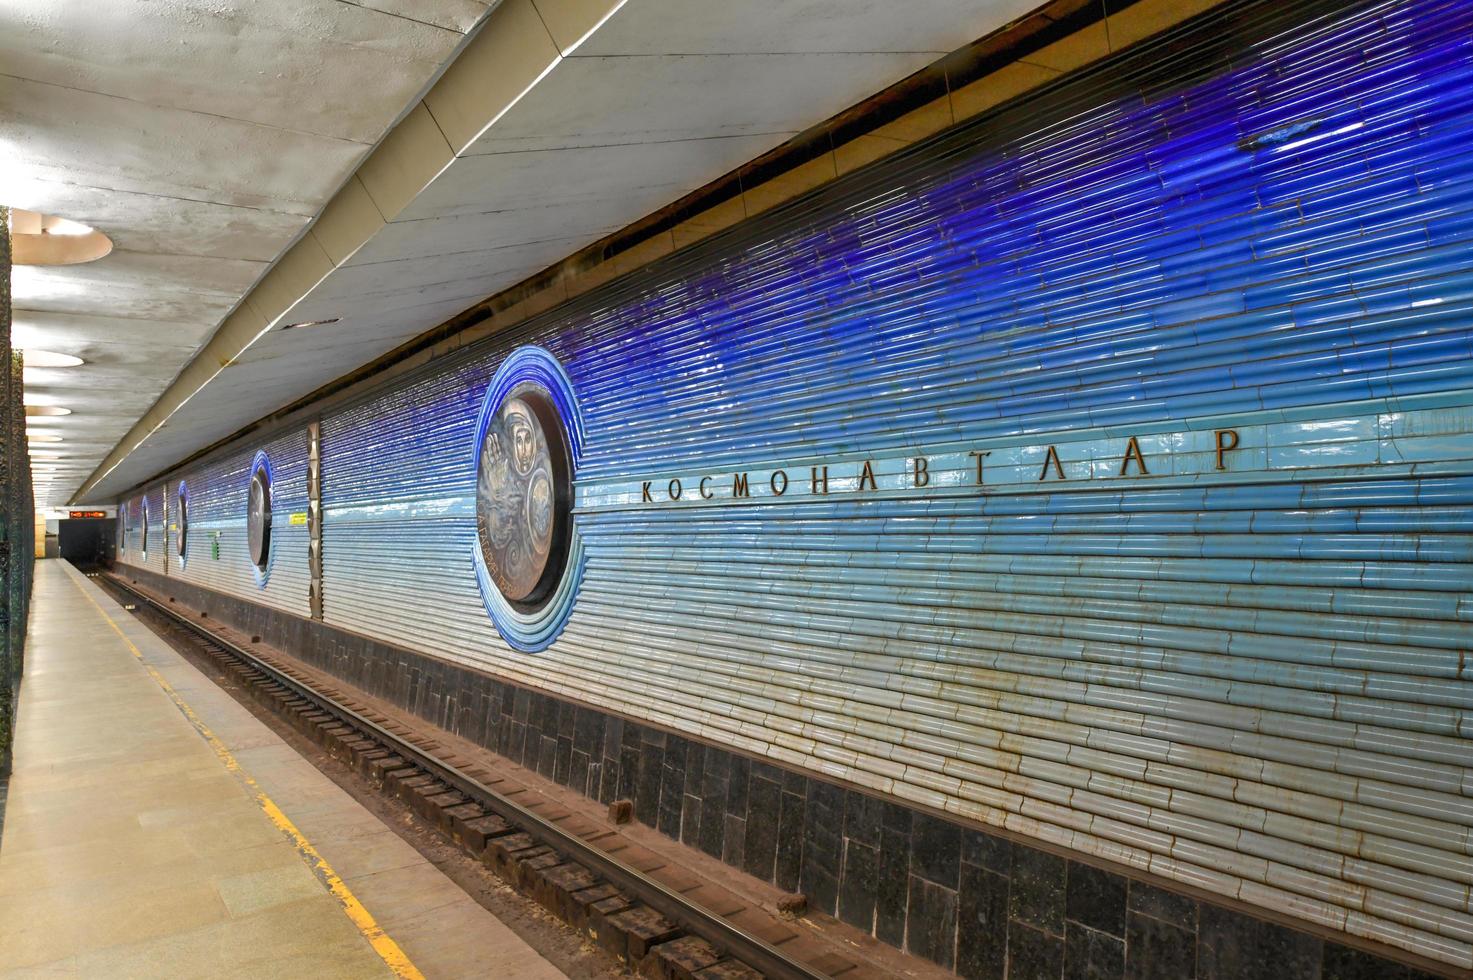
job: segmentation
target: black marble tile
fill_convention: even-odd
[[[670,735],[666,740],[662,756],[659,810],[657,830],[674,839],[679,839],[684,792],[686,740]]]
[[[913,818],[911,839],[910,872],[954,891],[958,887],[961,846],[961,828],[956,824],[925,814],[916,813]]]
[[[719,796],[724,807],[732,757],[729,753],[709,746],[703,756],[701,792],[697,795],[704,797]]]
[[[1197,930],[1198,905],[1197,900],[1131,879],[1128,886],[1128,906],[1130,910],[1139,912],[1193,933]]]
[[[1066,878],[1066,860],[1041,850],[1021,846],[1013,848],[1010,899],[1010,916],[1036,928],[1061,936],[1064,930]]]
[[[555,737],[544,735],[539,741],[540,747],[536,764],[536,772],[545,778],[553,779],[555,775],[558,741]]]
[[[677,789],[671,789],[670,784],[666,783],[662,785],[662,792],[655,827],[658,831],[668,837],[678,840],[680,836],[680,829],[684,811],[684,795]]]
[[[679,774],[678,785],[683,788],[684,782],[684,777],[690,741],[677,735],[669,734],[663,739],[664,753],[663,758],[666,768]]]
[[[1321,980],[1435,980],[1434,975],[1406,965],[1394,963],[1381,957],[1327,941],[1324,945]]]
[[[838,897],[838,918],[868,933],[872,933],[874,926],[876,884],[879,868],[879,849],[851,838],[846,841],[843,858]]]
[[[1128,980],[1194,980],[1196,964],[1196,933],[1132,910],[1128,915],[1127,932],[1127,958],[1125,976]]]
[[[622,766],[617,757],[606,757],[602,764],[602,774],[599,799],[601,803],[609,803],[626,796],[621,792]]]
[[[1064,938],[1046,934],[1015,919],[1009,922],[1007,938],[1008,952],[1008,980],[1061,980],[1064,960]]]
[[[806,803],[802,872],[800,882],[802,891],[808,896],[810,906],[833,916],[836,910],[842,839],[831,814],[827,817],[815,811],[816,799],[810,796]]]
[[[615,716],[607,716],[604,726],[603,741],[603,755],[607,758],[617,758],[624,737],[625,719]]]
[[[909,952],[949,969],[954,965],[958,908],[957,892],[934,883],[924,878],[912,875],[909,880],[909,895],[905,949]]]
[[[1065,947],[1064,980],[1123,980],[1125,964],[1125,941],[1121,938],[1083,926],[1071,920],[1066,927]]]
[[[781,785],[782,779],[782,770],[772,764],[757,760],[751,760],[749,774],[751,778],[760,778]]]
[[[642,743],[637,756],[635,785],[633,796],[635,817],[647,826],[656,827],[659,821],[661,776],[663,771],[663,746]]]
[[[845,794],[844,837],[878,848],[882,819],[882,804],[877,799],[849,789]]]
[[[723,854],[723,842],[726,817],[724,788],[720,795],[708,795],[702,798],[701,828],[697,845],[703,852],[720,859]]]
[[[573,741],[576,749],[590,758],[601,754],[603,742],[603,723],[605,716],[595,710],[587,708],[578,708],[575,714]]]
[[[1067,874],[1066,918],[1122,939],[1125,931],[1127,879],[1119,875],[1073,861],[1069,861]]]
[[[702,802],[699,798],[686,793],[682,798],[679,840],[688,846],[699,847],[703,809]]]
[[[1213,905],[1204,903],[1200,908],[1197,971],[1197,980],[1319,980],[1323,942],[1319,938]]]
[[[749,780],[748,815],[742,869],[762,881],[771,882],[774,877],[781,804],[781,787],[779,782],[770,781],[754,771]]]
[[[511,746],[511,758],[520,764],[535,767],[535,760],[530,757],[539,741],[534,731],[530,729],[525,723],[518,722],[513,724],[513,738]]]
[[[590,760],[587,754],[580,750],[574,749],[569,753],[568,771],[563,784],[585,796],[596,796],[596,792],[590,792],[589,777]]]
[[[544,749],[543,740],[546,734],[539,726],[527,725],[525,731],[523,747],[524,754],[522,759],[516,760],[535,771],[539,769],[543,755]]]
[[[974,829],[965,829],[962,833],[961,858],[963,863],[988,870],[996,874],[1007,876],[1011,873],[1011,842],[1005,838]]]
[[[743,757],[731,754],[728,766],[726,805],[726,813],[746,819],[748,812],[748,786],[750,762]]]
[[[739,868],[743,865],[743,852],[746,822],[744,818],[725,813],[721,818],[723,824],[721,860],[728,865]]]
[[[774,884],[785,891],[796,892],[800,887],[803,846],[803,832],[806,802],[804,795],[785,791],[782,794],[781,810],[779,820]]]
[[[887,801],[882,804],[882,826],[886,829],[900,832],[907,835],[911,832],[913,812],[908,808],[893,802]]]
[[[621,748],[633,750],[637,752],[644,743],[643,736],[643,728],[634,722],[625,722],[622,728],[622,734],[620,742]]]
[[[959,909],[956,972],[968,980],[1004,980],[1006,968],[1006,948],[1009,882],[1006,877],[974,865],[963,864],[960,874]]]
[[[809,780],[808,785],[808,798],[811,812],[822,815],[836,833],[841,832],[845,795],[845,791],[829,783],[818,780]]]
[[[626,799],[633,800],[638,792],[640,761],[640,755],[639,750],[623,747],[617,760],[617,779],[615,799]]]
[[[685,782],[684,791],[690,795],[701,796],[705,773],[705,756],[707,748],[702,744],[686,739],[685,760]]]
[[[573,748],[573,738],[566,736],[559,736],[556,740],[556,752],[553,778],[556,783],[562,786],[571,786],[571,768]]]
[[[601,803],[607,803],[611,797],[606,798],[604,794],[605,785],[603,779],[603,763],[596,761],[589,761],[585,793],[589,798]]]
[[[900,948],[904,941],[909,882],[909,832],[885,827],[882,832],[882,838],[876,896],[876,938]]]

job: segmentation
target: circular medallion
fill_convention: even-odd
[[[477,526],[482,555],[491,576],[502,596],[521,609],[535,608],[550,595],[565,562],[570,489],[567,443],[549,391],[533,382],[522,382],[509,393],[491,420],[481,440],[477,488]]]
[[[187,561],[188,501],[188,491],[186,485],[182,480],[178,487],[176,497],[177,522],[176,539],[176,552],[181,561],[181,565]]]
[[[271,507],[272,483],[271,467],[264,452],[258,452],[253,463],[248,490],[247,523],[247,541],[251,560],[255,567],[258,584],[263,585],[269,568],[272,521]]]
[[[539,347],[523,347],[512,354],[496,372],[483,403],[475,443],[476,489],[476,528],[475,567],[484,602],[500,634],[514,648],[528,652],[543,649],[558,635],[570,611],[582,565],[582,547],[572,515],[572,482],[581,441],[581,427],[570,383],[554,358]]]

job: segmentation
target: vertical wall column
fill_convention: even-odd
[[[308,460],[307,473],[308,495],[309,567],[310,582],[309,591],[310,613],[312,619],[321,621],[323,616],[322,565],[321,455],[321,429],[319,420],[308,423]]]
[[[9,601],[9,631],[13,670],[12,690],[17,692],[23,667],[23,656],[34,559],[36,527],[23,393],[23,352],[10,349],[10,392],[8,406],[10,421],[10,443],[6,454],[10,469],[10,480],[8,493],[10,554]]]
[[[10,771],[16,702],[23,662],[23,650],[35,539],[35,512],[30,483],[30,467],[25,431],[21,354],[11,351],[11,250],[8,209],[0,206],[0,361],[5,375],[0,380],[0,443],[5,458],[0,470],[0,776]]]
[[[14,716],[14,703],[18,688],[19,668],[10,641],[10,587],[11,515],[10,502],[12,459],[16,451],[12,436],[9,410],[11,381],[9,369],[11,326],[11,252],[8,208],[0,206],[0,353],[6,374],[0,383],[0,447],[4,453],[4,465],[0,469],[0,777],[10,772]]]

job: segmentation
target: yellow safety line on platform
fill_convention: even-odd
[[[241,781],[273,824],[290,839],[303,859],[341,905],[351,921],[393,973],[404,980],[424,980],[423,975],[394,940],[390,938],[323,857],[238,762],[230,751],[159,672],[145,661],[141,652],[116,623],[80,583],[73,582],[122,640],[129,650],[211,747],[227,769]]]

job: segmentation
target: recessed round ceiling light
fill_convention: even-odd
[[[33,416],[48,416],[53,417],[69,415],[73,413],[70,409],[59,406],[47,405],[35,405],[27,404],[25,407],[25,413],[28,417]]]
[[[10,224],[13,264],[19,265],[45,266],[78,264],[100,259],[111,252],[114,244],[106,235],[88,226],[66,219],[12,207]]]
[[[23,363],[26,368],[63,368],[79,366],[84,363],[82,358],[68,354],[33,348],[22,349]]]
[[[27,437],[30,442],[57,443],[64,441],[61,436],[31,431],[27,429]]]

